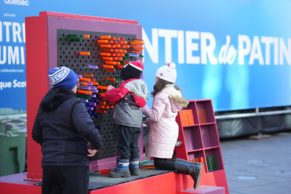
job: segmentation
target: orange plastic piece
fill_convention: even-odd
[[[84,77],[89,78],[93,78],[94,77],[93,73],[86,72],[82,74]]]
[[[131,48],[137,50],[143,50],[144,49],[142,45],[131,45]]]
[[[98,37],[100,38],[98,39],[106,39],[107,40],[113,38],[109,35],[103,35]]]
[[[105,64],[112,65],[119,65],[120,63],[121,62],[113,61],[104,61]]]
[[[143,45],[144,44],[143,40],[134,40],[129,43],[132,45]]]
[[[96,87],[99,89],[97,90],[107,90],[108,86],[100,85]]]
[[[126,41],[120,41],[117,43],[121,44],[125,45],[123,44],[128,44],[128,42]]]
[[[96,86],[100,84],[96,81],[93,81],[93,85]]]
[[[97,40],[96,43],[99,44],[109,43],[109,40],[105,40],[101,39],[103,40]]]
[[[100,44],[100,48],[111,48],[113,47],[109,44]]]
[[[121,45],[119,44],[112,44],[112,48],[121,48]]]
[[[100,52],[100,56],[107,56],[108,57],[112,55],[111,53],[104,52]]]
[[[92,95],[94,93],[91,91],[81,90],[77,90],[77,93],[82,94],[88,95]]]
[[[113,57],[103,57],[101,58],[105,61],[113,61]]]
[[[83,78],[79,78],[80,81],[86,82],[90,82],[91,80],[92,79],[81,77]]]
[[[91,54],[91,52],[87,51],[80,51],[79,54],[81,56],[90,56]]]
[[[91,35],[89,34],[84,34],[83,37],[85,39],[90,39],[91,37]]]
[[[121,45],[121,47],[119,48],[126,49],[130,48],[130,46],[128,45]]]
[[[116,56],[119,57],[124,57],[125,54],[123,53],[116,53]]]
[[[115,52],[113,50],[115,49],[105,48],[101,48],[102,53],[103,52],[107,52],[110,53]]]
[[[113,65],[109,65],[103,64],[102,67],[104,69],[114,69],[114,66]]]
[[[114,57],[113,60],[120,61],[124,60],[123,59],[122,57]]]

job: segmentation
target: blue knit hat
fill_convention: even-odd
[[[67,67],[63,66],[61,67],[55,67],[50,69],[48,73],[48,76],[50,80],[51,85],[54,87],[70,89],[70,90],[74,88],[76,86],[78,79],[76,73],[71,69]]]

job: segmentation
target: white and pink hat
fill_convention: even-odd
[[[172,83],[175,83],[176,82],[177,74],[176,68],[176,64],[172,62],[173,63],[167,63],[163,66],[162,66],[157,70],[156,75],[158,78],[168,81]]]

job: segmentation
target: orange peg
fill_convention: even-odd
[[[100,44],[100,48],[111,48],[113,47],[109,44]]]
[[[96,43],[99,44],[104,44],[109,43],[109,40],[97,40]]]
[[[120,41],[117,43],[121,44],[125,45],[123,44],[128,44],[128,42],[126,41]]]
[[[111,53],[101,52],[100,51],[100,56],[107,56],[108,57],[112,55]]]
[[[79,54],[81,56],[90,56],[91,54],[91,52],[87,51],[80,51]]]
[[[143,45],[144,44],[143,40],[141,40],[135,39],[137,40],[133,40],[129,43],[132,45]]]
[[[108,40],[112,38],[111,37],[110,35],[103,35],[98,37],[100,38],[98,39],[104,39]]]
[[[113,65],[109,65],[103,64],[102,67],[104,69],[114,69],[114,66]]]
[[[93,73],[86,72],[82,74],[85,78],[93,78],[94,77]]]
[[[91,80],[92,79],[81,77],[83,78],[79,78],[80,81],[86,82],[90,82]]]
[[[113,57],[103,57],[101,58],[105,61],[113,61]]]
[[[77,93],[82,94],[88,95],[92,95],[94,93],[91,91],[81,90],[77,90]]]
[[[84,34],[83,37],[85,39],[90,39],[91,37],[91,35],[89,34]]]
[[[124,57],[125,54],[123,53],[116,53],[116,56],[119,57]]]
[[[104,61],[105,64],[112,65],[119,65],[120,63],[121,62],[113,61]]]
[[[119,48],[126,49],[130,48],[130,46],[128,45],[121,45],[121,47]]]
[[[123,59],[122,57],[114,57],[113,60],[120,61],[124,60]]]
[[[114,44],[113,43],[112,48],[120,48],[122,46],[119,44]]]
[[[96,81],[92,81],[94,82],[92,83],[95,87],[96,86],[100,84]]]
[[[97,90],[107,90],[108,86],[100,85],[96,87],[99,89]]]

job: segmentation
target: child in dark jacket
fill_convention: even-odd
[[[37,113],[32,131],[32,138],[41,145],[42,153],[42,165],[43,171],[42,194],[57,194],[61,193],[84,194],[88,192],[88,186],[89,180],[88,171],[89,161],[88,157],[94,156],[101,145],[101,137],[92,120],[86,108],[80,99],[75,95],[77,86],[77,77],[73,70],[66,67],[55,67],[49,70],[49,78],[53,87],[47,93],[42,100]],[[90,147],[87,146],[90,141]]]
[[[114,88],[113,86],[109,86],[105,96],[106,100],[112,103],[116,104],[113,111],[113,120],[119,132],[118,151],[119,154],[116,168],[111,172],[111,176],[115,178],[124,177],[128,177],[131,175],[139,175],[139,150],[138,139],[141,132],[142,120],[142,107],[144,107],[146,103],[147,95],[147,87],[145,82],[140,79],[143,69],[143,64],[138,61],[136,62],[131,62],[124,66],[124,67],[121,71],[121,77],[123,81],[118,88]]]

